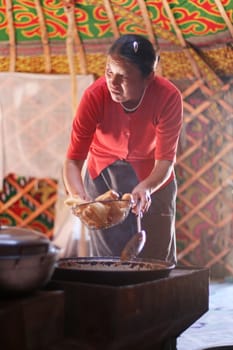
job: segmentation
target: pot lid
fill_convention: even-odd
[[[7,256],[12,255],[16,256],[39,254],[48,252],[50,243],[50,240],[43,234],[34,230],[23,228],[6,226],[0,227],[0,256]]]

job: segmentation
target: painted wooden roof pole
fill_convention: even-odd
[[[157,53],[159,54],[159,47],[157,39],[155,34],[153,28],[148,12],[146,5],[146,2],[143,0],[137,0],[138,4],[140,8],[145,25],[148,35],[149,39],[153,45]],[[161,63],[159,63],[156,69],[158,74],[161,75],[162,75],[162,67]]]
[[[9,70],[10,72],[14,72],[16,69],[16,47],[15,32],[13,14],[13,7],[12,0],[6,0],[6,4],[7,10],[6,9],[8,26],[9,36],[9,41],[10,47],[9,52],[10,50],[10,57]]]
[[[73,20],[72,18],[72,23],[74,23],[74,29],[73,36],[76,47],[77,45],[78,51],[79,61],[81,74],[86,75],[87,73],[87,64],[85,52],[84,47],[80,38],[78,31],[78,27],[76,24],[75,17],[75,13],[74,8],[72,12]]]
[[[35,0],[35,4],[38,17],[40,25],[41,33],[41,39],[43,47],[45,64],[45,72],[47,73],[51,73],[52,69],[51,64],[51,60],[49,43],[45,20],[42,7],[40,1],[41,0]]]
[[[72,95],[72,105],[73,115],[74,117],[77,107],[78,103],[77,98],[77,83],[75,67],[74,46],[75,40],[81,50],[80,59],[82,63],[81,70],[84,75],[86,71],[86,65],[84,51],[81,45],[80,39],[78,35],[75,20],[75,16],[74,12],[75,4],[74,0],[64,0],[63,3],[64,7],[67,17],[68,21],[67,38],[66,42],[67,48],[67,53],[71,77]],[[86,256],[86,240],[85,233],[84,229],[80,229],[80,237],[78,249],[78,256]]]
[[[108,18],[110,22],[113,33],[115,39],[119,38],[120,35],[119,32],[117,25],[112,8],[110,3],[109,0],[103,0],[104,5]]]
[[[145,1],[143,0],[137,0],[137,2],[140,8],[147,32],[148,32],[148,36],[151,42],[156,48],[158,47],[158,43],[155,37],[151,22],[149,17]]]
[[[74,16],[73,14],[74,8],[74,4],[73,0],[64,0],[63,3],[64,9],[67,16],[68,24],[67,32],[66,45],[67,55],[68,59],[69,69],[71,77],[71,89],[72,107],[72,111],[73,115],[75,114],[77,106],[77,84],[75,67],[74,52],[74,41],[73,34],[75,30]]]
[[[230,20],[223,6],[221,1],[219,0],[214,0],[216,5],[217,6],[220,13],[225,22],[232,37],[233,37],[233,25]]]

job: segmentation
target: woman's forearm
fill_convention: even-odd
[[[141,207],[143,211],[147,211],[150,207],[151,201],[150,195],[157,190],[167,181],[170,176],[172,171],[173,171],[173,162],[165,160],[156,160],[155,163],[154,167],[149,176],[142,181],[138,183],[132,192],[135,203],[141,202]],[[136,207],[132,210],[136,213],[137,213],[137,209]]]
[[[87,197],[84,187],[81,172],[82,174],[82,169],[84,162],[84,160],[74,160],[66,159],[64,163],[63,170],[63,179],[65,188],[69,195],[74,196],[78,196],[83,199],[86,199]]]
[[[154,167],[150,174],[142,183],[144,183],[145,188],[146,188],[152,193],[159,189],[169,178],[170,177],[173,170],[174,164],[173,162],[165,160],[156,160],[155,163]]]

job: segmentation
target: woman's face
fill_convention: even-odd
[[[148,77],[143,77],[141,72],[136,65],[132,64],[122,58],[118,56],[108,56],[107,59],[105,74],[107,85],[113,101],[121,103],[128,102],[134,102],[138,101],[141,97],[146,86],[148,82]]]

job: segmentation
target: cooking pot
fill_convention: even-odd
[[[81,257],[79,258],[68,258],[60,259],[57,264],[51,279],[59,281],[69,281],[76,282],[117,286],[141,283],[154,280],[161,278],[168,277],[170,273],[175,267],[175,265],[165,261],[150,259],[146,259],[136,258],[132,260],[123,261],[118,257]]]
[[[58,256],[59,249],[53,245],[45,235],[34,230],[23,228],[5,226],[0,228],[0,294],[15,294],[31,292],[45,285],[50,279],[53,273]]]

